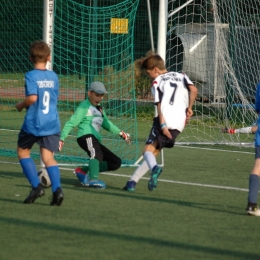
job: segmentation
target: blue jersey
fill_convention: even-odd
[[[38,97],[37,101],[28,107],[26,115],[23,122],[22,129],[27,133],[31,134],[35,136],[47,136],[60,133],[60,122],[57,108],[59,91],[59,81],[56,73],[52,71],[48,70],[41,70],[35,69],[30,71],[25,74],[25,95],[28,96],[33,95],[37,95]]]
[[[257,123],[258,129],[255,135],[255,144],[256,146],[260,146],[260,82],[257,86],[257,88],[255,98],[255,109],[258,114],[258,118]]]

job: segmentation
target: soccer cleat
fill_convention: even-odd
[[[247,214],[249,215],[256,216],[260,216],[260,211],[257,205],[253,206],[249,206],[249,204],[246,209]]]
[[[137,183],[136,182],[132,180],[133,181],[127,181],[126,185],[123,187],[123,190],[134,191],[135,191],[135,187]]]
[[[42,197],[45,193],[44,189],[40,183],[36,188],[32,188],[28,196],[24,201],[23,203],[25,204],[29,204],[34,203],[34,202],[37,198]]]
[[[55,192],[53,192],[53,196],[52,200],[50,204],[52,206],[59,206],[61,205],[63,200],[64,200],[64,195],[61,188],[59,186]]]
[[[106,188],[106,184],[103,181],[99,180],[88,180],[87,177],[83,183],[82,181],[82,185],[86,187],[101,189],[105,189]]]
[[[75,176],[76,176],[81,183],[84,183],[85,180],[87,176],[88,176],[86,172],[85,172],[80,168],[76,168],[74,171]]]
[[[155,190],[157,186],[158,181],[158,177],[159,177],[162,171],[162,168],[156,165],[153,169],[151,173],[151,177],[148,183],[148,190],[151,191]]]

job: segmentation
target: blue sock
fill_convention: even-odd
[[[252,174],[251,172],[249,179],[249,187],[248,202],[255,204],[257,204],[258,193],[259,187],[259,176],[255,174]]]
[[[31,185],[32,185],[33,188],[36,188],[39,184],[40,182],[37,174],[37,170],[34,161],[31,159],[33,158],[24,158],[20,160],[20,164],[23,170],[23,172]]]
[[[52,192],[55,192],[59,186],[60,187],[61,187],[60,180],[60,171],[58,166],[56,165],[54,166],[46,167],[46,169],[50,178],[52,186],[51,185],[52,189]]]
[[[80,182],[84,182],[85,178],[86,178],[86,174],[77,173],[76,175]]]

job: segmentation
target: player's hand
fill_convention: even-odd
[[[192,117],[193,113],[193,110],[189,108],[187,108],[186,113],[186,119],[188,120]]]
[[[16,104],[15,107],[16,108],[18,112],[21,112],[23,108],[22,103],[23,102],[20,102]]]
[[[119,133],[121,137],[121,139],[122,137],[129,146],[131,143],[131,141],[130,134],[126,133],[122,131]]]
[[[61,151],[63,147],[64,143],[65,142],[61,140],[60,139],[59,144],[58,150]]]
[[[172,139],[172,135],[171,134],[167,128],[167,127],[163,128],[162,129],[163,134],[169,138],[170,139]]]

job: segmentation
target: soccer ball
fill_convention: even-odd
[[[37,175],[38,173],[38,177],[40,181],[40,183],[41,183],[43,187],[48,188],[51,186],[51,181],[47,172],[46,168],[42,168],[38,171]]]

